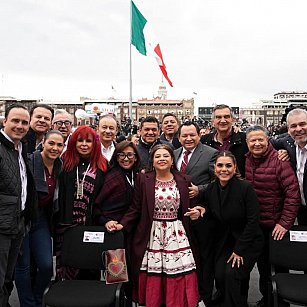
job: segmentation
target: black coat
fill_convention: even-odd
[[[0,211],[0,233],[2,234],[13,235],[18,233],[21,216],[24,216],[26,226],[36,215],[36,210],[35,193],[33,175],[29,166],[24,144],[22,144],[22,155],[25,163],[27,176],[27,196],[24,211],[21,211],[21,194],[22,184],[20,176],[19,155],[18,151],[15,148],[13,143],[11,142],[0,132]]]
[[[216,221],[216,257],[224,250],[229,248],[238,255],[244,257],[253,257],[261,252],[263,245],[263,236],[259,224],[259,206],[256,194],[252,187],[247,181],[234,178],[232,178],[225,189],[221,190],[219,183],[216,181],[207,185],[204,195],[204,204],[214,217]]]
[[[242,177],[245,177],[245,155],[248,151],[248,148],[246,142],[246,135],[244,132],[240,132],[236,133],[233,130],[231,135],[230,142],[230,146],[229,151],[235,156],[238,168]],[[208,134],[201,137],[201,143],[205,144],[211,147],[214,147],[214,140],[215,132]]]
[[[174,149],[177,149],[181,147],[182,146],[178,138],[178,133],[175,134],[172,140],[172,142],[169,142],[166,138],[164,133],[163,132],[160,136],[160,140],[168,142],[173,145]]]
[[[73,212],[74,195],[76,187],[75,188],[76,178],[76,173],[77,167],[74,167],[72,171],[68,172],[63,171],[60,175],[59,180],[59,210],[58,214],[56,218],[56,222],[63,225],[71,225],[73,220],[72,212]],[[104,182],[104,178],[105,174],[101,169],[97,169],[96,174],[95,185],[94,189],[93,194],[88,207],[87,222],[88,225],[92,224],[93,212],[92,212],[94,200],[95,200]]]

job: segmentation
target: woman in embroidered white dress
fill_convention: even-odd
[[[191,219],[197,219],[201,213],[195,208],[189,208],[189,201],[188,188],[191,182],[190,176],[175,171],[173,151],[168,145],[156,145],[152,150],[150,159],[153,171],[143,174],[139,174],[135,187],[135,191],[132,204],[125,216],[119,221],[109,221],[106,226],[109,231],[119,230],[123,229],[133,236],[131,257],[132,261],[133,299],[141,305],[156,307],[163,305],[170,306],[197,307],[199,297],[197,284],[196,267],[192,243],[190,235],[190,225]]]

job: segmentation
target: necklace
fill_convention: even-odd
[[[161,182],[166,182],[170,181],[175,177],[172,175],[170,176],[165,176],[164,178],[162,177],[156,176],[156,180],[157,180]]]
[[[80,183],[79,176],[79,169],[77,166],[77,174],[76,172],[77,180],[77,193],[76,198],[78,199],[82,199],[83,197],[83,191],[84,181],[86,176],[88,172],[90,167],[90,163],[89,163],[85,172],[81,181]]]

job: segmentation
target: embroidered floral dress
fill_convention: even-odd
[[[192,307],[197,306],[198,299],[196,267],[191,248],[184,228],[182,223],[178,218],[178,211],[180,204],[180,195],[174,179],[164,182],[156,180],[155,189],[155,203],[154,214],[150,237],[142,262],[139,278],[139,304],[149,306],[159,306],[164,303],[167,306],[187,306]]]

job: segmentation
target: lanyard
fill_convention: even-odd
[[[80,184],[79,177],[79,171],[77,166],[77,193],[76,198],[78,199],[82,199],[83,197],[83,193],[84,195],[83,191],[84,181],[86,176],[88,172],[90,167],[90,162],[89,165],[88,165],[86,170],[83,176],[83,178]]]
[[[135,186],[134,185],[134,175],[132,171],[131,176],[131,181],[127,175],[126,174],[126,178],[131,187]]]

